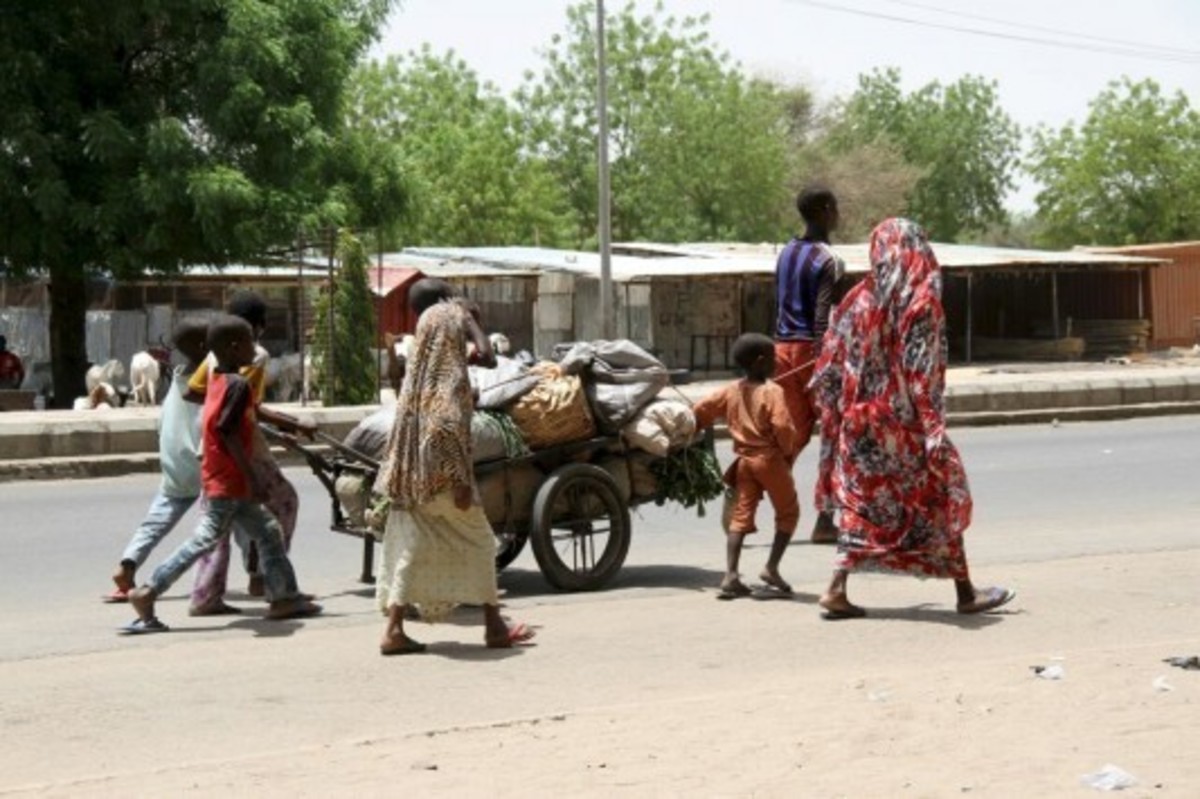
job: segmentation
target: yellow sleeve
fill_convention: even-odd
[[[253,402],[255,406],[262,404],[265,398],[266,382],[266,373],[265,366],[257,363],[255,363],[240,370],[241,375],[246,378],[252,391]]]
[[[209,360],[205,359],[188,380],[188,390],[199,395],[204,395],[206,391],[210,366]]]

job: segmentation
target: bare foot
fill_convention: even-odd
[[[387,635],[380,644],[380,654],[384,656],[415,654],[427,651],[427,646],[406,636],[399,636]]]
[[[852,604],[844,593],[834,594],[827,593],[819,599],[819,605],[823,608],[822,617],[827,620],[842,620],[866,617],[866,611],[862,607]]]
[[[247,594],[252,597],[261,597],[265,596],[265,585],[263,576],[256,574],[250,576],[247,588]]]
[[[761,580],[768,586],[784,594],[792,594],[794,589],[781,577],[777,571],[773,572],[765,569],[759,575]]]
[[[121,563],[117,568],[112,575],[112,579],[118,591],[127,593],[131,591],[135,588],[134,575],[134,567],[125,563]]]
[[[156,596],[150,587],[143,586],[134,590],[129,593],[128,601],[137,614],[142,621],[152,621],[155,617],[155,602]]]
[[[319,615],[323,610],[322,606],[300,596],[296,596],[285,600],[281,600],[270,603],[269,609],[266,615],[269,620],[284,620],[309,617]]]
[[[227,615],[234,615],[242,613],[241,609],[226,603],[222,600],[218,599],[201,606],[193,606],[189,608],[188,615],[194,617]]]

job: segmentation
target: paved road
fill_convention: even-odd
[[[1178,417],[1103,423],[964,429],[954,435],[964,457],[976,497],[976,519],[967,541],[975,573],[984,581],[1003,579],[1005,563],[1034,562],[1080,555],[1188,549],[1196,546],[1200,498],[1195,486],[1200,467],[1200,418]],[[120,646],[111,629],[129,612],[92,603],[106,588],[111,567],[154,490],[156,479],[148,475],[109,479],[0,485],[0,605],[6,609],[0,622],[0,661]],[[598,594],[552,594],[542,581],[528,548],[502,578],[510,606],[616,601],[631,594],[666,593],[707,588],[717,579],[723,556],[716,512],[699,520],[692,511],[650,505],[635,513],[633,541],[627,564],[612,590]],[[304,469],[289,470],[301,494],[301,513],[293,558],[303,587],[323,597],[337,624],[378,624],[366,587],[357,584],[359,541],[328,532],[328,502],[322,488]],[[827,576],[831,550],[797,543],[785,561],[785,575],[814,592]],[[173,624],[218,636],[224,626],[247,621],[187,620],[183,600],[190,574],[165,602],[161,614]],[[751,548],[742,569],[753,574],[765,552]],[[814,474],[811,450],[796,469],[799,476]],[[176,544],[195,521],[194,511],[167,544]],[[165,548],[151,556],[151,567],[167,553]],[[234,574],[230,586],[240,586],[241,575]],[[808,508],[802,526],[813,518]]]
[[[1112,761],[1179,796],[1197,795],[1200,755],[1194,736],[1196,683],[1188,672],[1166,674],[1177,689],[1166,694],[1150,687],[1165,672],[1161,657],[1195,651],[1200,553],[1196,531],[1200,419],[1182,417],[1074,425],[963,430],[955,433],[974,483],[978,519],[968,538],[977,579],[1013,584],[1022,592],[1007,614],[957,617],[948,584],[855,576],[855,595],[873,614],[863,623],[822,624],[812,603],[828,573],[831,550],[797,543],[783,567],[800,591],[795,602],[719,603],[699,594],[715,583],[723,554],[716,520],[651,507],[637,520],[628,566],[610,592],[569,595],[547,592],[527,553],[502,578],[511,615],[542,625],[537,647],[511,652],[485,652],[466,616],[415,633],[432,644],[430,656],[398,661],[374,654],[380,623],[368,592],[356,584],[358,543],[326,531],[325,498],[309,476],[293,472],[304,501],[294,560],[305,587],[322,596],[329,614],[303,623],[266,623],[256,602],[241,619],[188,620],[182,585],[162,603],[162,614],[179,632],[129,641],[113,634],[129,610],[98,603],[113,562],[154,487],[151,478],[0,485],[0,794],[45,796],[391,796],[397,791],[454,796],[586,795],[952,796],[1072,795],[1080,774]],[[1032,678],[1029,665],[1065,657],[1069,679],[1053,684]],[[755,548],[744,567],[753,571],[765,553]],[[797,469],[812,474],[811,453]]]

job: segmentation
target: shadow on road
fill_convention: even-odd
[[[1007,616],[1019,615],[1021,610],[1000,610],[989,613],[969,615],[960,614],[954,610],[928,603],[923,603],[911,607],[891,608],[867,608],[868,616],[860,622],[885,621],[914,622],[924,624],[939,624],[956,627],[966,630],[977,630],[986,628],[1001,622]]]
[[[647,588],[668,588],[703,591],[715,588],[720,582],[723,572],[690,566],[670,565],[632,565],[624,567],[610,583],[598,592],[579,592],[584,594]],[[572,592],[558,591],[549,585],[539,571],[528,569],[515,569],[510,567],[499,575],[499,581],[507,598],[565,595]]]

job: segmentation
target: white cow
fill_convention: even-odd
[[[136,404],[151,406],[156,404],[158,393],[158,383],[162,376],[159,362],[153,355],[146,351],[140,351],[131,357],[130,372],[132,398]]]
[[[87,396],[77,397],[73,404],[73,410],[108,410],[116,407],[119,401],[118,393],[110,383],[101,381],[91,388]]]
[[[89,395],[103,382],[111,387],[123,382],[125,377],[125,369],[121,362],[115,359],[111,359],[102,365],[93,365],[86,371],[85,382]]]

